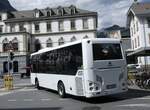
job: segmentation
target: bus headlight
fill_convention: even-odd
[[[92,91],[96,91],[100,89],[100,84],[95,83],[91,81],[89,81],[89,90]]]
[[[93,87],[90,87],[89,90],[92,91],[93,89]]]

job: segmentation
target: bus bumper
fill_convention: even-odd
[[[103,96],[111,95],[123,93],[128,91],[128,88],[124,88],[120,90],[107,90],[99,91],[89,92],[85,94],[85,97],[88,98],[96,97]]]

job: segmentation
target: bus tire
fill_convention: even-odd
[[[63,83],[64,82],[59,82],[58,85],[58,93],[61,98],[65,98],[66,96],[65,87]]]
[[[35,88],[40,89],[39,83],[38,79],[35,79]]]

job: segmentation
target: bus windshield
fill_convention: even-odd
[[[106,43],[102,43],[100,44],[93,44],[93,59],[96,60],[111,60],[118,59],[122,59],[122,54],[120,44],[114,44]]]

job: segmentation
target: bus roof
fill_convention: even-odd
[[[100,41],[104,43],[107,42],[105,43],[110,43],[108,42],[113,43],[118,43],[121,41],[119,39],[109,38],[95,38],[91,39],[85,39],[79,40],[72,42],[64,44],[59,46],[53,47],[47,47],[38,51],[39,52],[32,53],[31,56],[38,54],[39,54],[53,50],[58,49],[69,46],[81,43],[81,42],[91,40],[89,41],[95,42],[95,43]]]

